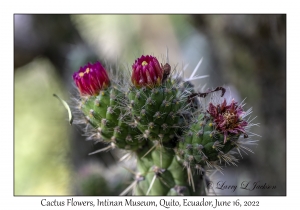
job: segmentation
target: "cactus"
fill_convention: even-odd
[[[222,161],[229,165],[236,165],[237,160],[233,155],[233,149],[240,146],[239,139],[240,136],[243,132],[245,139],[247,136],[245,129],[248,124],[244,119],[249,113],[243,112],[242,105],[237,105],[234,99],[228,107],[225,98],[223,103],[216,106],[211,103],[209,105],[209,111],[200,113],[196,122],[192,124],[190,128],[179,142],[177,151],[176,152],[184,166],[193,168],[193,170],[201,170],[205,165],[217,168],[219,167],[216,161],[222,162]]]
[[[92,127],[93,133],[89,138],[95,139],[106,143],[110,143],[112,148],[116,147],[124,149],[136,150],[145,143],[138,140],[136,136],[141,134],[134,123],[131,115],[126,115],[126,113],[122,112],[122,104],[126,100],[125,93],[118,89],[117,86],[111,86],[107,73],[103,66],[98,61],[94,64],[87,64],[72,76],[79,90],[81,97],[79,104],[80,111],[83,113],[86,120]]]
[[[137,171],[135,179],[135,185],[131,187],[133,187],[133,194],[136,195],[194,195],[200,192],[200,188],[196,191],[192,187],[192,185],[188,184],[188,175],[182,166],[174,152],[174,148],[169,148],[160,144],[154,144],[154,149],[147,151],[148,147],[143,148],[145,149],[137,152]]]
[[[188,79],[180,78],[181,73],[174,71],[168,63],[160,64],[156,57],[147,55],[139,57],[132,65],[131,85],[123,84],[110,79],[104,67],[98,62],[81,67],[79,71],[73,74],[73,78],[80,94],[78,108],[84,119],[78,122],[87,124],[89,128],[86,132],[90,135],[88,138],[110,144],[106,149],[120,148],[135,154],[137,159],[136,172],[131,172],[135,175],[133,183],[120,194],[124,195],[132,191],[133,195],[198,195],[203,192],[203,184],[201,178],[207,179],[206,171],[211,168],[222,171],[222,164],[237,165],[234,149],[236,148],[240,154],[245,150],[253,152],[243,144],[252,142],[249,137],[249,130],[254,124],[245,119],[253,110],[243,111],[244,104],[238,104],[233,100],[229,105],[225,99],[221,100],[226,88],[221,87],[201,93],[197,92],[191,84]],[[199,98],[206,98],[209,94],[211,98],[208,106]],[[217,96],[217,91],[222,91],[221,96]],[[198,67],[197,66],[192,75],[194,74]]]
[[[143,134],[142,137],[149,140],[154,141],[167,142],[175,138],[179,129],[188,125],[187,121],[181,120],[179,119],[190,109],[189,107],[187,93],[191,91],[187,88],[182,92],[180,87],[183,83],[176,79],[168,78],[165,75],[169,73],[169,67],[167,63],[165,67],[159,65],[157,59],[151,56],[143,56],[136,60],[132,67],[133,68],[132,79],[134,86],[130,88],[128,95],[131,107],[131,113],[138,122],[138,127]]]

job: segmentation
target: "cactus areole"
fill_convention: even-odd
[[[107,143],[108,146],[94,153],[116,148],[124,149],[129,152],[124,156],[137,158],[136,165],[133,169],[134,181],[120,195],[124,195],[130,192],[134,195],[205,195],[203,180],[208,180],[206,173],[207,169],[223,170],[221,165],[237,165],[234,148],[240,153],[250,151],[245,145],[253,143],[248,134],[250,127],[254,125],[249,117],[245,121],[245,117],[252,113],[251,109],[243,111],[244,104],[238,104],[234,100],[229,104],[224,100],[219,100],[224,96],[225,88],[220,87],[200,93],[196,91],[190,81],[201,77],[193,77],[199,65],[194,70],[190,78],[182,78],[183,73],[177,69],[172,69],[168,63],[160,64],[156,57],[149,55],[141,55],[132,65],[131,83],[129,78],[112,78],[113,75],[108,74],[100,62],[88,63],[72,76],[80,94],[80,98],[76,100],[79,115],[75,122],[84,125],[85,135],[90,139]],[[221,95],[217,95],[221,90]],[[239,137],[243,134],[244,138]]]

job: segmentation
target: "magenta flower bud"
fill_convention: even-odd
[[[225,144],[227,140],[227,136],[230,134],[234,134],[232,135],[244,133],[245,135],[245,128],[248,124],[247,122],[243,120],[243,116],[245,112],[243,111],[242,107],[237,105],[237,104],[238,103],[233,100],[232,101],[228,106],[225,98],[223,103],[216,106],[211,103],[210,102],[209,107],[207,111],[213,118],[216,128],[216,130],[224,134],[224,142]]]
[[[104,89],[108,87],[110,83],[109,78],[106,71],[99,61],[95,62],[97,63],[91,64],[89,63],[83,67],[82,68],[81,66],[79,71],[74,73],[73,75],[73,79],[81,94],[82,95],[98,95],[100,91],[100,90]]]
[[[132,70],[133,70],[131,79],[133,84],[137,87],[141,87],[146,86],[152,88],[157,85],[160,85],[162,81],[163,73],[162,67],[160,65],[158,61],[155,57],[149,55],[145,56],[143,55],[139,58],[138,58],[132,66]]]

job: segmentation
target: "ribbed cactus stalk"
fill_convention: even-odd
[[[141,134],[130,115],[127,115],[122,109],[122,105],[126,100],[125,94],[120,90],[111,84],[106,71],[99,61],[94,64],[88,64],[85,66],[80,68],[79,72],[76,72],[73,76],[74,81],[78,88],[81,95],[80,103],[79,105],[80,109],[84,115],[87,122],[93,127],[94,131],[90,138],[107,143],[111,143],[112,148],[116,146],[123,149],[136,150],[145,143],[140,141],[135,137]]]
[[[233,149],[239,146],[239,138],[241,134],[244,134],[244,138],[248,138],[245,129],[248,124],[244,119],[249,113],[244,112],[241,105],[239,105],[233,100],[228,106],[225,99],[222,104],[213,105],[211,102],[209,105],[209,109],[199,114],[197,120],[192,124],[190,128],[181,139],[178,144],[178,148],[176,152],[184,166],[192,168],[192,170],[200,170],[207,166],[219,169],[219,162],[224,162],[229,165],[236,165],[237,160],[233,155]]]
[[[145,147],[137,152],[137,171],[135,175],[135,180],[133,188],[133,195],[199,195],[200,187],[195,191],[190,183],[188,183],[188,175],[182,166],[177,156],[175,155],[174,148],[169,148],[157,143],[153,144],[149,140],[149,144],[153,145],[153,149],[148,150],[149,146]],[[195,184],[198,185],[201,180],[197,179]]]
[[[170,72],[170,68],[169,63],[163,66],[159,64],[157,59],[152,56],[143,56],[138,59],[135,62],[132,66],[133,71],[132,76],[132,81],[133,85],[128,92],[129,101],[130,99],[131,112],[138,124],[138,128],[142,131],[143,135],[140,137],[154,141],[167,142],[175,138],[178,133],[179,128],[188,126],[187,121],[181,120],[180,119],[190,108],[188,104],[188,95],[189,89],[182,91],[180,87],[184,84],[177,79],[173,79],[167,76]]]
[[[117,84],[109,78],[107,72],[99,62],[82,67],[73,77],[80,93],[79,108],[84,117],[85,121],[91,129],[87,131],[92,139],[110,144],[109,149],[116,148],[129,150],[137,159],[136,171],[134,173],[134,181],[121,195],[128,194],[131,190],[134,195],[196,195],[203,194],[203,183],[201,178],[207,179],[206,174],[206,169],[215,169],[221,171],[223,164],[232,165],[237,165],[234,148],[240,153],[245,150],[253,152],[244,145],[253,143],[250,139],[248,134],[250,127],[255,125],[245,119],[252,111],[251,109],[245,112],[243,108],[244,104],[238,104],[233,99],[229,105],[226,100],[222,98],[226,89],[221,87],[201,93],[197,92],[191,84],[188,79],[181,78],[179,73],[174,71],[168,63],[160,64],[154,56],[146,55],[137,59],[132,66],[131,84]],[[199,98],[204,98],[210,94],[210,101],[207,107]],[[221,97],[217,96],[217,91],[222,91]]]

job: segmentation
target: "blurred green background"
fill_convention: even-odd
[[[75,95],[72,74],[87,62],[100,61],[112,67],[125,64],[130,67],[134,60],[142,54],[153,54],[159,58],[163,57],[167,47],[169,50],[170,64],[179,68],[189,63],[186,75],[190,74],[201,58],[204,58],[197,75],[209,74],[210,77],[194,82],[195,86],[217,87],[223,84],[238,102],[246,98],[246,108],[253,107],[254,112],[252,116],[257,116],[256,123],[260,123],[259,127],[254,127],[253,132],[260,135],[258,146],[251,147],[256,154],[243,155],[237,167],[225,167],[224,174],[217,174],[212,177],[212,182],[225,181],[229,185],[239,185],[243,181],[266,183],[277,188],[272,190],[258,190],[248,191],[239,189],[234,192],[227,190],[215,191],[221,195],[286,195],[286,15],[30,15],[14,15],[14,114],[15,119],[14,160],[14,195],[117,195],[131,183],[132,175],[124,167],[133,168],[135,162],[129,161],[120,165],[118,159],[121,155],[120,151],[107,152],[90,156],[87,154],[105,146],[86,141],[79,127],[69,125],[66,110],[58,100],[53,97],[53,92],[72,104],[71,98]]]

